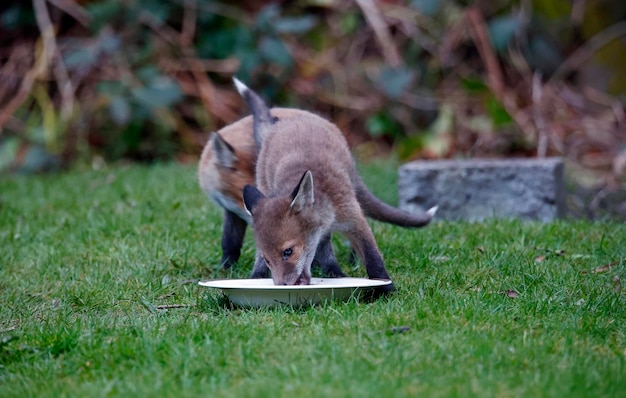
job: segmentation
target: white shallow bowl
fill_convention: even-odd
[[[280,305],[284,304],[296,306],[315,304],[325,300],[335,299],[344,300],[350,297],[355,291],[374,288],[391,284],[390,280],[375,280],[363,278],[355,278],[346,277],[342,278],[311,278],[311,285],[281,286],[274,285],[272,279],[237,279],[200,281],[198,285],[219,289],[236,305],[258,307]]]

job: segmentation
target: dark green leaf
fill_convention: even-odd
[[[424,140],[423,135],[419,135],[410,136],[405,138],[396,143],[396,150],[398,155],[400,159],[407,159],[415,153],[424,147]]]
[[[126,150],[134,151],[138,149],[141,143],[142,139],[142,123],[134,119],[130,124],[126,126],[122,133],[122,138],[121,142],[114,143],[122,147],[117,150],[127,151]]]
[[[116,96],[112,98],[109,107],[109,112],[112,120],[118,125],[123,125],[129,122],[131,114],[130,106],[128,102],[124,97],[120,96]]]
[[[143,83],[148,85],[152,83],[153,81],[162,77],[158,69],[154,66],[147,66],[140,69],[136,72],[137,76]]]
[[[463,78],[461,81],[463,87],[466,91],[474,93],[478,93],[487,91],[487,87],[485,83],[481,80],[473,78]]]
[[[292,63],[292,59],[291,55],[283,43],[283,42],[278,39],[270,37],[265,37],[260,40],[259,46],[259,51],[264,59],[270,62],[275,63],[283,67],[289,67]]]
[[[31,26],[35,24],[35,20],[32,8],[27,5],[14,5],[3,11],[0,15],[0,26],[7,30],[15,30],[20,28],[24,26]]]
[[[413,71],[403,67],[396,68],[384,67],[381,71],[376,82],[377,86],[389,97],[393,99],[400,97],[410,85],[415,77],[415,73]]]
[[[119,15],[122,10],[122,6],[121,2],[113,1],[101,1],[99,2],[89,2],[86,7],[87,11],[91,17],[91,21],[89,28],[96,32],[100,30],[104,26],[112,21],[115,15]]]
[[[210,34],[199,37],[198,42],[198,52],[201,57],[210,58],[216,58],[221,59],[226,58],[234,54],[243,53],[249,54],[254,52],[254,36],[249,28],[242,26],[236,26],[232,28],[226,28],[215,31]]]
[[[97,57],[96,48],[84,46],[80,47],[64,55],[64,62],[67,68],[71,70],[80,69],[84,69],[88,68],[93,65]]]
[[[108,31],[100,35],[99,40],[100,51],[106,54],[109,54],[115,52],[119,49],[121,45],[121,41],[120,37],[115,34]]]
[[[352,34],[358,29],[360,19],[358,13],[348,12],[342,16],[340,21],[341,31],[345,34]]]
[[[165,23],[168,19],[171,9],[171,3],[167,1],[157,0],[143,0],[137,4],[140,13],[143,12],[149,12],[151,17],[155,19],[160,23]]]
[[[10,167],[13,162],[15,161],[20,144],[19,139],[15,137],[11,137],[6,139],[5,139],[0,142],[0,171],[4,170]]]
[[[411,2],[411,6],[416,9],[422,13],[426,15],[431,16],[435,15],[440,8],[443,0],[414,0]]]
[[[171,106],[179,101],[182,97],[182,95],[178,85],[168,78],[163,77],[152,81],[151,85],[131,90],[133,98],[141,105],[147,108],[159,108]]]
[[[490,98],[487,102],[487,110],[496,128],[503,125],[510,124],[513,120],[512,118],[500,102],[499,102],[494,98]]]
[[[552,72],[560,65],[563,60],[562,57],[557,48],[545,38],[539,36],[534,38],[530,41],[529,50],[530,51],[529,64],[535,68],[545,72],[547,74]]]
[[[317,23],[317,19],[311,15],[299,17],[284,17],[279,19],[274,25],[277,32],[282,33],[300,34],[308,31],[314,27]]]
[[[255,22],[255,26],[259,29],[263,31],[268,32],[275,31],[273,26],[280,13],[280,7],[276,4],[270,4],[265,6],[258,12],[257,17]]]
[[[108,97],[111,97],[122,94],[126,88],[121,82],[117,81],[102,81],[97,84],[97,92]]]
[[[386,131],[386,125],[385,120],[379,113],[370,117],[366,121],[366,128],[370,136],[375,137],[380,137],[384,135]]]
[[[240,61],[240,67],[237,72],[237,76],[244,81],[249,81],[255,69],[262,63],[262,59],[258,53],[253,51],[247,52],[242,52],[238,57]]]
[[[49,170],[57,170],[60,164],[59,158],[46,151],[43,147],[36,145],[32,145],[26,153],[21,170],[27,172],[37,172]]]
[[[493,47],[499,52],[504,51],[515,34],[521,26],[520,19],[515,15],[506,15],[508,16],[497,17],[488,22],[488,29]]]
[[[370,136],[377,138],[385,136],[392,136],[390,137],[401,135],[401,127],[396,120],[391,117],[387,112],[380,112],[366,119],[366,128]]]

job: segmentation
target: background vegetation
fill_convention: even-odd
[[[450,0],[305,0],[301,1],[117,0],[35,0],[31,2],[4,1],[0,7],[0,170],[34,171],[56,169],[79,163],[99,164],[123,159],[145,161],[172,159],[194,161],[209,133],[247,112],[232,88],[230,77],[235,74],[258,90],[273,104],[296,106],[321,112],[341,127],[358,156],[393,153],[400,159],[491,156],[563,156],[578,187],[593,188],[576,206],[593,210],[607,201],[624,205],[624,172],[626,168],[626,137],[624,105],[626,90],[626,3],[618,0],[503,0],[470,2]]]

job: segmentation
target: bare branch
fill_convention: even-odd
[[[184,0],[184,13],[182,26],[182,30],[180,35],[181,45],[185,47],[192,45],[194,36],[195,36],[196,27],[197,7],[196,0]]]
[[[389,33],[387,25],[381,16],[380,10],[376,6],[373,0],[356,0],[370,26],[371,26],[379,43],[380,48],[387,63],[392,67],[398,67],[402,65],[403,61],[399,54],[394,42]]]
[[[626,21],[621,21],[607,28],[595,35],[573,53],[562,63],[551,77],[550,82],[561,79],[572,71],[579,68],[600,49],[609,43],[621,37],[626,35]]]
[[[48,2],[52,4],[64,12],[71,16],[76,20],[83,26],[88,27],[91,21],[91,18],[86,9],[79,4],[74,0],[48,0]]]
[[[187,308],[194,307],[194,305],[186,304],[171,304],[169,305],[157,305],[156,308],[159,309],[170,309]]]
[[[533,112],[538,135],[537,140],[537,158],[545,158],[547,153],[548,140],[545,125],[545,121],[541,111],[543,96],[542,84],[541,79],[541,74],[537,72],[533,73],[532,86],[532,92]]]
[[[466,12],[466,16],[470,33],[487,71],[487,75],[488,83],[491,89],[498,98],[502,99],[504,85],[503,81],[503,77],[501,69],[490,42],[484,20],[480,11],[476,8],[469,7]]]
[[[74,105],[74,88],[64,64],[56,42],[56,38],[53,25],[52,25],[47,7],[44,0],[33,0],[33,5],[38,26],[42,36],[44,51],[44,57],[45,63],[39,65],[41,68],[46,69],[51,65],[61,94],[61,114],[62,120],[66,121],[70,118]],[[46,73],[43,69],[38,71]],[[58,58],[55,63],[55,57]]]
[[[34,65],[25,72],[18,90],[4,106],[0,107],[0,136],[4,126],[7,125],[15,111],[19,108],[26,99],[32,88],[37,74],[37,59],[33,63]],[[17,58],[20,57],[22,51],[29,52],[34,51],[33,47],[28,46],[12,52],[12,56],[5,64],[2,71],[4,73],[6,67],[24,68],[25,66],[18,62]],[[4,92],[2,96],[3,98],[5,93]]]

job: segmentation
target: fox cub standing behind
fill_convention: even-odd
[[[369,278],[390,280],[372,232],[364,216],[364,209],[390,209],[369,192],[358,175],[346,141],[335,125],[318,116],[304,111],[296,117],[281,119],[274,117],[262,99],[242,83],[235,79],[238,90],[252,111],[254,137],[258,150],[256,169],[256,186],[246,185],[243,191],[244,204],[251,216],[257,250],[252,277],[267,277],[270,270],[275,285],[305,285],[310,283],[312,262],[321,243],[326,242],[334,231],[342,232],[347,236],[365,268]],[[432,209],[419,220],[421,225],[428,224],[436,209]],[[407,214],[398,211],[398,216]]]

